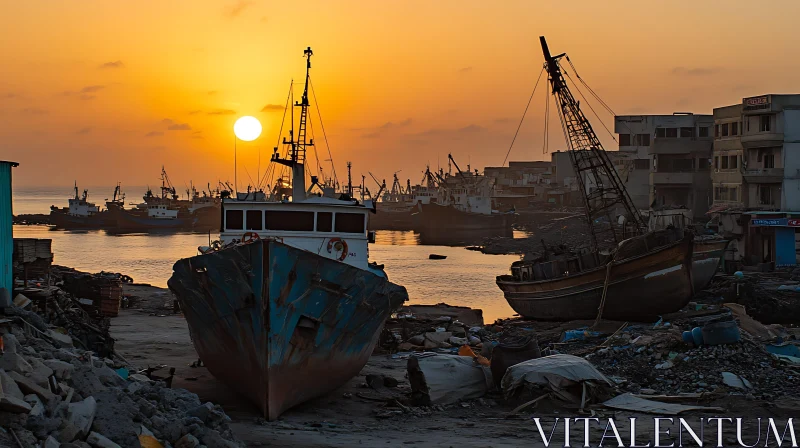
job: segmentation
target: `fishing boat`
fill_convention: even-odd
[[[80,196],[77,183],[75,183],[73,197],[68,199],[68,207],[57,208],[55,205],[51,206],[50,218],[50,222],[55,228],[66,229],[90,229],[101,228],[104,223],[105,215],[96,204],[88,201],[88,190],[85,189]]]
[[[381,196],[380,201],[376,203],[376,209],[378,213],[370,216],[368,227],[372,230],[412,230],[412,214],[414,210],[414,205],[410,180],[407,182],[408,186],[405,189],[400,183],[396,172],[394,176],[392,187]]]
[[[465,171],[461,171],[451,154],[448,160],[454,164],[457,171],[456,175],[438,174],[439,196],[436,201],[417,202],[416,230],[421,233],[430,232],[469,231],[510,231],[516,215],[513,211],[501,212],[493,208],[492,199],[494,192],[494,185],[493,180],[477,172],[472,172],[469,168]]]
[[[389,282],[382,266],[368,262],[368,245],[375,237],[366,229],[368,216],[374,209],[370,200],[361,202],[343,194],[336,199],[312,192],[317,180],[312,176],[312,188],[305,189],[305,152],[314,141],[306,142],[309,74],[312,52],[309,47],[303,54],[307,59],[305,89],[301,101],[294,106],[300,108],[299,133],[294,133],[294,118],[285,156],[274,153],[272,163],[288,166],[292,174],[291,197],[269,195],[260,190],[223,197],[221,206],[223,219],[219,242],[200,249],[201,255],[177,261],[168,285],[178,300],[187,322],[194,345],[201,359],[213,375],[255,403],[270,421],[291,407],[334,390],[357,374],[365,365],[375,346],[384,321],[409,298],[404,287]]]
[[[130,232],[145,232],[151,230],[188,230],[192,229],[194,221],[188,214],[163,203],[156,202],[147,205],[146,209],[142,210],[131,210],[119,209],[116,214],[116,230]]]
[[[667,313],[678,311],[688,303],[693,295],[692,272],[692,258],[693,234],[677,229],[653,232],[622,241],[614,254],[598,258],[596,253],[572,254],[532,262],[518,261],[511,265],[511,275],[498,276],[496,280],[510,306],[523,317],[538,320],[561,321],[595,319],[599,315],[604,295],[606,300],[602,309],[602,318],[614,320],[649,321]]]
[[[692,269],[692,276],[695,291],[699,291],[707,287],[718,270],[730,240],[717,238],[705,240],[697,238],[694,243]]]
[[[568,321],[578,319],[646,321],[657,319],[661,315],[679,310],[687,304],[694,293],[693,270],[694,233],[677,228],[649,231],[647,224],[633,203],[610,159],[566,83],[559,62],[566,54],[551,56],[544,37],[540,37],[548,77],[559,108],[559,114],[569,145],[569,155],[584,202],[584,209],[589,230],[590,249],[580,252],[545,250],[544,254],[536,260],[514,262],[511,267],[511,275],[499,275],[495,280],[511,307],[523,317],[540,320]],[[614,214],[621,212],[618,219],[614,219]]]

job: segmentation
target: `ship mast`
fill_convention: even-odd
[[[618,243],[617,235],[614,229],[613,214],[618,205],[624,208],[627,220],[633,224],[638,235],[646,232],[647,226],[639,212],[633,203],[611,161],[580,107],[567,86],[558,61],[565,53],[555,56],[551,55],[544,36],[539,36],[553,95],[557,98],[559,116],[565,131],[569,148],[569,154],[583,199],[590,232],[592,250],[606,249],[609,242]],[[595,221],[602,218],[608,219],[607,225]]]
[[[289,141],[284,137],[283,144],[291,146],[290,159],[281,159],[276,152],[271,160],[289,167],[292,169],[292,202],[303,201],[306,197],[304,164],[306,152],[306,148],[314,145],[313,139],[307,140],[307,120],[309,103],[308,94],[311,64],[310,59],[313,53],[309,46],[304,52],[304,56],[307,60],[307,69],[303,94],[300,102],[295,102],[294,107],[300,107],[300,112],[299,127],[296,139],[293,131],[291,131]]]

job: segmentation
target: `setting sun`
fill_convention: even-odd
[[[252,141],[259,137],[262,131],[262,125],[255,117],[249,116],[243,116],[236,121],[234,125],[234,132],[237,138],[244,141]]]

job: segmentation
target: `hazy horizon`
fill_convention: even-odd
[[[179,190],[183,183],[233,180],[233,121],[244,114],[258,117],[265,130],[259,140],[238,143],[239,187],[255,176],[260,152],[262,173],[278,136],[290,80],[301,81],[304,73],[303,49],[313,47],[312,81],[340,182],[346,178],[345,163],[352,160],[354,183],[363,173],[371,190],[370,172],[390,184],[393,171],[417,184],[426,165],[447,167],[447,153],[452,153],[462,168],[501,165],[542,66],[538,36],[545,35],[553,53],[567,52],[583,79],[619,114],[670,114],[678,110],[703,114],[760,93],[800,93],[796,44],[800,38],[794,19],[800,12],[800,2],[778,1],[758,5],[734,0],[723,3],[678,1],[659,3],[624,1],[609,3],[581,1],[564,4],[512,1],[495,4],[477,1],[337,2],[276,3],[253,0],[141,2],[130,4],[88,0],[81,2],[4,2],[0,8],[0,28],[5,44],[0,50],[4,73],[0,80],[0,159],[21,162],[14,172],[15,186],[116,185],[157,185],[162,164]],[[541,81],[509,160],[548,160],[542,146],[546,79]],[[321,164],[328,158],[316,108],[310,113]],[[551,102],[550,152],[565,147]],[[585,112],[608,150],[618,148],[590,111]],[[316,171],[316,157],[311,152],[308,165]],[[607,127],[613,125],[610,115],[601,113]]]

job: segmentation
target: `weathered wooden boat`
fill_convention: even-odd
[[[510,306],[523,317],[538,320],[564,321],[597,318],[607,282],[606,299],[601,318],[614,320],[649,321],[667,313],[678,311],[688,303],[693,295],[692,268],[693,234],[675,229],[649,233],[622,241],[613,254],[604,257],[594,253],[563,257],[543,262],[519,261],[512,264],[512,275],[498,276],[496,280]]]
[[[711,281],[714,276],[717,272],[725,251],[731,240],[723,239],[715,239],[713,240],[698,240],[694,242],[693,254],[692,273],[693,282],[695,291],[699,291],[705,288]]]
[[[308,102],[308,73],[301,103],[300,130],[285,141],[290,156],[282,159],[276,152],[270,162],[288,166],[292,173],[291,201],[281,192],[269,196],[259,189],[223,198],[220,242],[199,249],[203,255],[177,261],[168,284],[181,305],[197,352],[212,374],[258,405],[266,418],[272,420],[291,407],[334,390],[358,373],[363,368],[376,345],[381,328],[390,314],[401,306],[409,297],[404,287],[390,283],[382,267],[368,261],[368,243],[374,240],[374,233],[367,230],[367,216],[374,211],[371,201],[360,203],[344,195],[337,199],[313,194],[305,188],[304,156],[306,148],[306,126]],[[312,53],[310,48],[303,54],[309,59],[308,70]]]

